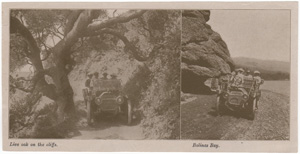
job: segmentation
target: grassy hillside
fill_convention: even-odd
[[[245,69],[249,69],[253,72],[255,70],[257,70],[261,72],[261,75],[263,79],[268,80],[289,80],[290,76],[290,63],[288,62],[279,61],[271,60],[263,60],[251,58],[239,57],[234,57],[233,59],[235,63],[237,69],[241,67]]]

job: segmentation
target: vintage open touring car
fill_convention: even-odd
[[[218,115],[222,115],[228,110],[241,113],[239,115],[243,114],[247,116],[245,117],[251,120],[254,120],[255,116],[255,105],[257,96],[260,92],[258,88],[259,88],[258,84],[256,84],[256,80],[251,77],[252,78],[247,77],[243,78],[243,83],[242,84],[240,80],[233,80],[231,75],[226,75],[228,76],[222,76],[221,78],[217,79],[212,79],[212,85],[218,85],[210,87],[215,91],[217,92],[217,94],[216,111]]]
[[[126,122],[129,126],[132,122],[133,108],[131,102],[126,95],[122,94],[121,88],[121,84],[120,80],[116,79],[108,79],[104,80],[100,80],[99,82],[99,86],[97,87],[93,87],[93,88],[90,92],[86,89],[83,90],[83,94],[85,98],[87,105],[87,120],[89,125],[92,124],[92,121],[95,121],[97,116],[109,116],[113,117],[120,116],[126,117]]]

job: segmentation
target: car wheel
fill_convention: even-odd
[[[131,101],[128,101],[127,106],[127,124],[130,125],[131,125],[132,121],[132,113],[133,115],[132,110],[133,110]]]

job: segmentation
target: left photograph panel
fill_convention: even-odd
[[[114,139],[119,140],[170,139],[174,140],[180,138],[180,58],[181,36],[181,10],[124,10],[120,9],[100,10],[75,10],[43,9],[39,10],[23,9],[11,9],[10,13],[9,73],[9,81],[8,124],[9,138],[30,138],[34,139],[43,138],[51,139],[58,138],[79,140],[88,139]]]

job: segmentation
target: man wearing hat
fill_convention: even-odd
[[[258,109],[258,105],[261,94],[260,85],[263,84],[263,79],[261,79],[260,74],[260,72],[258,71],[254,71],[254,77],[253,77],[255,81],[255,87],[256,97],[256,101],[255,105],[256,109]]]
[[[240,68],[236,71],[238,71],[238,73],[244,73],[244,69],[242,68]]]
[[[260,76],[260,72],[258,71],[254,71],[254,77],[253,77],[257,83],[261,83],[262,81],[261,77]]]
[[[232,71],[231,74],[230,82],[232,83],[233,82],[236,75],[236,71]]]
[[[245,74],[245,77],[252,78],[254,77],[250,74],[251,72],[248,68]]]
[[[221,73],[221,75],[219,79],[219,84],[218,82],[219,86],[219,87],[224,86],[224,89],[228,89],[229,88],[231,83],[232,83],[232,73],[228,72],[224,73]]]
[[[244,77],[243,72],[244,74],[244,69],[240,68],[239,67],[237,74],[237,76]]]
[[[87,75],[88,77],[85,82],[85,87],[87,88],[83,89],[83,94],[85,105],[87,106],[88,97],[90,96],[92,89],[91,82],[93,74],[92,73],[88,73]]]
[[[253,76],[249,73],[251,72],[248,68],[245,72],[244,76],[244,80],[251,81],[253,80]]]
[[[93,75],[92,73],[88,73],[87,77],[88,77],[85,82],[85,87],[89,89],[91,88],[91,82]]]
[[[110,75],[111,77],[111,79],[117,79],[117,75],[114,73]]]
[[[121,87],[121,83],[119,79],[117,79],[117,75],[114,73],[109,76],[111,76],[111,80],[113,84],[113,87],[117,89],[120,89]]]
[[[107,77],[108,73],[105,72],[101,75],[103,75],[101,79],[104,80],[109,79]]]
[[[100,85],[99,73],[97,72],[95,72],[94,75],[94,77],[91,81],[91,86],[93,87],[94,91],[98,89]]]

